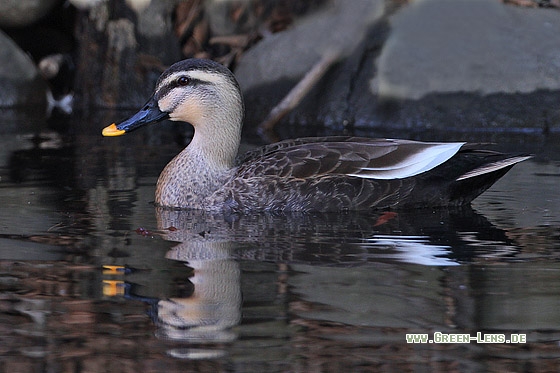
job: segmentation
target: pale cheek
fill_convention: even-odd
[[[170,119],[176,121],[183,121],[191,123],[192,125],[196,125],[199,120],[203,117],[203,107],[197,103],[191,103],[187,104],[178,105],[173,112],[170,113]]]
[[[168,95],[158,100],[158,106],[161,111],[166,112],[172,112],[174,107],[176,106],[176,102],[175,97],[171,95]]]
[[[194,100],[185,100],[188,102],[181,102],[181,97],[171,94],[160,99],[158,105],[160,110],[169,113],[170,120],[177,121],[183,121],[188,122],[194,125],[203,115],[203,106],[198,102]]]

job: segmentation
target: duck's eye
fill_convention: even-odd
[[[189,84],[190,83],[190,79],[184,76],[177,78],[177,84],[180,86],[185,86]]]

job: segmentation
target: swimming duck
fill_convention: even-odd
[[[216,62],[199,59],[188,59],[173,64],[158,78],[154,94],[138,112],[122,122],[108,126],[101,132],[105,136],[119,136],[145,125],[167,119],[191,123],[195,130],[193,140],[164,169],[158,178],[154,201],[159,206],[233,212],[242,211],[329,211],[389,209],[446,206],[457,206],[469,203],[501,177],[515,164],[529,158],[529,155],[509,155],[482,149],[475,145],[458,142],[422,142],[406,140],[339,137],[303,138],[278,142],[250,151],[236,159],[241,137],[244,107],[240,88],[232,72]]]

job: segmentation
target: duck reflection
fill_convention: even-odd
[[[158,227],[165,232],[163,236],[166,240],[181,242],[167,252],[166,259],[182,262],[194,270],[191,278],[192,292],[188,297],[173,297],[157,302],[157,321],[159,337],[196,343],[216,343],[233,341],[237,336],[228,329],[238,324],[241,319],[241,304],[240,271],[239,264],[233,259],[231,243],[223,239],[215,239],[208,235],[208,230],[205,226],[208,222],[199,215],[197,219],[184,217],[179,211],[157,210]]]
[[[501,256],[506,248],[517,250],[504,231],[495,227],[483,216],[468,208],[457,210],[432,210],[403,213],[384,212],[365,214],[350,213],[334,214],[310,214],[300,213],[282,214],[226,215],[194,210],[171,210],[156,207],[157,229],[165,241],[177,242],[165,255],[166,259],[183,264],[193,270],[184,273],[188,278],[188,286],[181,292],[171,292],[169,296],[154,294],[152,301],[157,332],[160,338],[199,344],[226,343],[236,339],[235,327],[241,322],[242,293],[251,293],[246,284],[252,283],[251,273],[245,273],[242,287],[240,264],[254,263],[299,264],[334,267],[363,266],[373,262],[404,263],[432,266],[451,266],[471,261],[479,257],[492,255],[492,249]],[[274,286],[282,281],[271,280],[266,291],[279,294],[280,288]],[[276,294],[276,300],[283,297]]]

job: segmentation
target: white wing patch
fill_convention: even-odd
[[[426,143],[427,146],[388,166],[382,167],[365,167],[358,173],[348,175],[353,176],[370,179],[401,179],[417,175],[430,170],[445,162],[455,155],[465,143],[434,143],[430,144]]]

